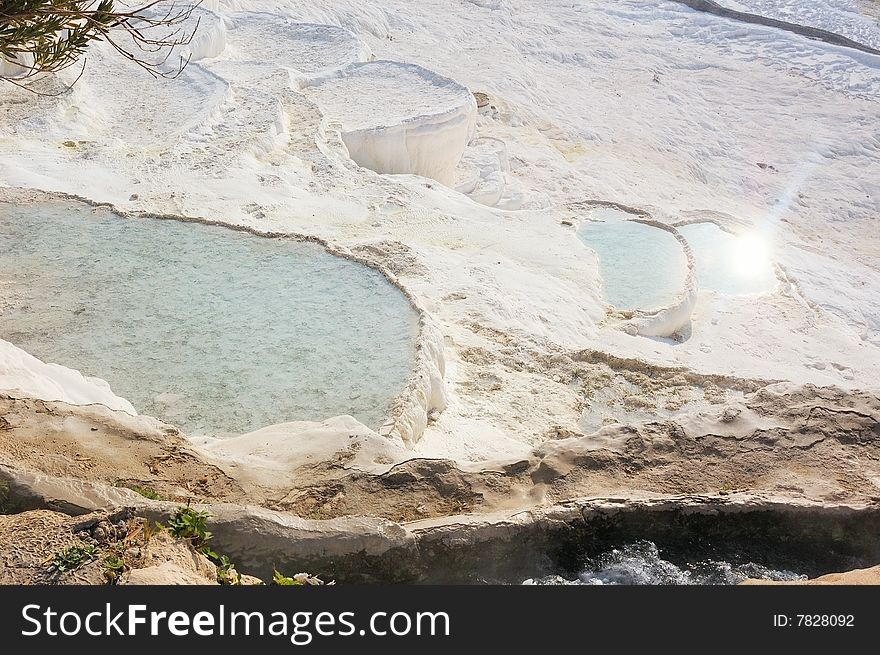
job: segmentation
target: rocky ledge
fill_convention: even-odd
[[[211,512],[216,547],[235,561],[242,572],[266,578],[275,566],[308,571],[342,581],[459,582],[522,580],[538,570],[575,571],[584,558],[628,540],[649,539],[680,552],[712,546],[783,561],[797,560],[803,570],[814,575],[880,563],[880,398],[871,394],[824,388],[771,385],[706,415],[639,426],[611,425],[588,437],[559,434],[535,448],[527,458],[464,468],[446,460],[411,458],[396,462],[366,437],[333,442],[339,451],[292,463],[282,476],[276,466],[264,469],[211,459],[169,425],[97,406],[82,407],[0,395],[0,479],[5,513],[47,509],[73,517],[96,511],[115,512],[121,509],[152,520],[166,520],[183,503]],[[15,558],[21,542],[14,531],[24,529],[13,513],[0,536],[7,557]],[[52,513],[56,531],[77,520]]]
[[[540,570],[575,571],[583,558],[626,540],[649,539],[682,552],[707,546],[756,553],[766,559],[796,557],[812,576],[880,563],[880,397],[867,393],[778,384],[765,387],[732,404],[680,421],[655,422],[640,426],[610,425],[589,436],[554,435],[522,459],[463,466],[444,459],[395,459],[361,434],[334,443],[338,451],[291,463],[281,476],[277,466],[238,466],[226,459],[213,460],[170,426],[97,406],[81,407],[0,395],[0,474],[7,513],[46,508],[72,516],[127,507],[138,516],[164,521],[184,502],[211,513],[216,547],[235,561],[242,572],[266,578],[275,566],[312,572],[339,581],[449,582],[518,581]],[[9,540],[0,540],[4,549],[15,548]]]

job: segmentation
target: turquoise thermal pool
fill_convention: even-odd
[[[147,218],[125,218],[78,203],[50,202],[30,205],[0,204],[0,336],[44,361],[57,363],[108,381],[116,394],[129,400],[137,410],[177,425],[189,434],[227,436],[290,420],[317,420],[348,413],[375,430],[382,424],[390,403],[404,387],[413,365],[419,317],[406,298],[377,271],[332,255],[316,244],[266,238],[217,226]]]
[[[723,230],[713,223],[703,222],[679,226],[678,230],[690,244],[695,258],[699,288],[729,295],[765,293],[774,290],[777,282],[770,256],[770,250],[765,240],[757,235],[735,235]]]
[[[630,310],[650,310],[669,305],[684,286],[687,273],[687,260],[681,245],[671,233],[661,229],[626,219],[633,217],[625,212],[613,209],[598,209],[593,211],[593,216],[598,219],[584,223],[578,230],[579,238],[598,255],[604,297],[607,301],[619,309]]]

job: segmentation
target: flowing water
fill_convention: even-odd
[[[674,563],[664,558],[655,543],[648,541],[640,541],[613,549],[586,562],[583,569],[577,578],[552,575],[525,580],[523,584],[577,585],[735,585],[748,578],[775,580],[801,580],[807,577],[793,571],[773,569],[751,561],[733,562],[709,558],[697,561]]]

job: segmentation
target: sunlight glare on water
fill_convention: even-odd
[[[777,282],[771,259],[771,249],[767,238],[757,232],[735,235],[723,230],[713,223],[703,222],[680,226],[678,230],[690,243],[696,262],[699,289],[731,295],[765,293],[773,290]]]

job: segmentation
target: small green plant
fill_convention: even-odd
[[[137,485],[131,484],[133,485],[120,485],[131,490],[137,493],[143,497],[152,500],[162,500],[161,496],[153,488],[149,487],[144,487]]]
[[[452,511],[457,514],[467,512],[469,508],[466,502],[459,498],[452,499]]]
[[[195,510],[189,507],[180,507],[169,522],[167,528],[174,538],[189,539],[196,551],[208,558],[217,568],[217,581],[221,584],[240,584],[241,576],[235,569],[233,563],[228,556],[219,554],[208,545],[208,541],[213,537],[212,533],[207,530],[207,522],[211,515],[207,512]]]
[[[275,568],[273,576],[272,584],[279,586],[300,586],[304,585],[303,581],[290,577],[284,575]]]
[[[145,517],[142,521],[142,525],[144,544],[146,545],[153,536],[165,530],[165,526],[159,522],[152,522]]]
[[[228,556],[224,555],[220,555],[215,558],[209,557],[217,567],[217,581],[222,585],[237,585],[241,584],[241,575],[235,570],[234,565]]]
[[[199,549],[203,546],[212,538],[212,534],[207,529],[207,522],[210,517],[210,513],[203,511],[197,511],[189,507],[180,507],[169,522],[167,527],[171,534],[176,538],[185,539],[190,540],[194,547]]]
[[[115,584],[125,569],[125,564],[124,559],[116,555],[109,555],[103,560],[102,565],[105,578],[109,584]]]
[[[241,576],[235,569],[234,564],[228,556],[219,554],[207,545],[203,543],[201,546],[197,547],[197,551],[210,560],[217,567],[217,581],[221,584],[238,585],[241,581]]]
[[[98,550],[95,546],[87,545],[82,546],[78,545],[72,545],[54,554],[52,560],[52,564],[59,572],[63,572],[75,570],[85,563],[96,559],[98,554]]]

